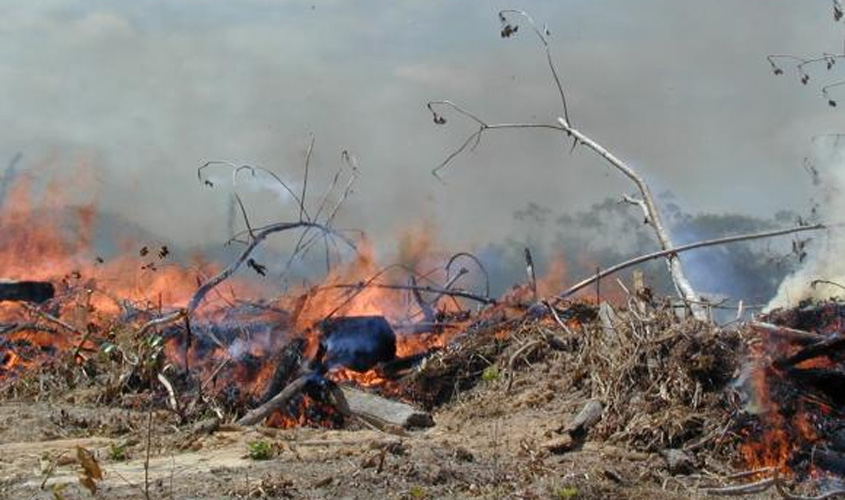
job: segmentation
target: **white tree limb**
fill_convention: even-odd
[[[635,200],[629,197],[630,202],[638,204],[642,209],[647,220],[654,230],[662,250],[669,251],[673,249],[674,245],[664,225],[658,208],[648,185],[640,175],[624,162],[598,143],[570,125],[563,117],[559,117],[558,122],[564,130],[572,136],[575,140],[591,149],[632,181],[640,192],[641,200]],[[673,283],[680,297],[688,303],[693,315],[698,319],[707,320],[706,309],[700,304],[701,298],[692,286],[685,274],[682,263],[676,254],[670,253],[665,256]]]

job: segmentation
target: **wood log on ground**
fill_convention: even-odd
[[[385,424],[405,429],[427,427],[435,425],[431,414],[404,403],[387,399],[361,390],[349,387],[340,387],[351,414],[359,417],[377,427],[381,428]]]
[[[544,443],[543,447],[551,452],[556,454],[565,453],[572,450],[581,445],[590,429],[601,419],[604,408],[602,403],[597,400],[589,400],[582,408],[580,412],[569,422],[557,430],[562,436],[554,438]]]
[[[0,301],[20,301],[38,303],[43,303],[53,298],[55,294],[55,289],[52,283],[36,281],[22,281],[0,280]]]

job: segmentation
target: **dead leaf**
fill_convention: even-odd
[[[80,446],[77,446],[77,459],[82,467],[86,476],[100,481],[103,477],[102,472],[93,454],[88,450]]]
[[[96,483],[92,477],[85,475],[79,475],[78,480],[80,484],[84,487],[89,490],[92,495],[96,495],[97,487]]]

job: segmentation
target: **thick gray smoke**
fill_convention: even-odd
[[[686,211],[740,212],[763,217],[803,204],[801,161],[808,136],[837,120],[813,85],[801,86],[791,73],[775,79],[765,59],[766,53],[816,53],[841,44],[825,6],[792,1],[722,0],[683,2],[669,0],[563,2],[414,0],[406,2],[156,0],[151,2],[111,2],[104,0],[44,0],[5,4],[0,22],[1,159],[24,153],[20,168],[49,176],[41,167],[68,168],[80,161],[97,174],[92,189],[102,209],[157,234],[173,245],[206,247],[223,243],[230,234],[231,192],[224,184],[212,190],[197,181],[196,168],[210,158],[264,166],[294,184],[301,182],[308,132],[317,135],[309,199],[317,201],[341,163],[340,152],[347,148],[358,156],[362,172],[354,195],[339,217],[340,226],[365,230],[378,246],[392,246],[398,233],[430,219],[440,231],[440,240],[454,249],[473,249],[520,232],[523,223],[510,215],[531,200],[563,214],[630,190],[630,185],[587,150],[568,153],[568,144],[558,135],[541,131],[492,133],[444,172],[446,187],[428,173],[474,129],[472,123],[450,114],[445,126],[435,126],[425,108],[426,100],[452,98],[488,121],[535,121],[553,123],[560,112],[541,47],[525,28],[509,40],[499,38],[498,8],[525,8],[549,28],[555,59],[569,96],[573,123],[642,170],[658,192],[671,188]],[[262,188],[244,196],[255,225],[298,217],[297,207]]]
[[[811,172],[817,181],[820,196],[817,209],[818,218],[832,226],[824,233],[818,233],[808,250],[808,256],[803,266],[784,280],[778,290],[777,294],[768,307],[770,308],[794,306],[803,300],[812,299],[820,300],[845,296],[845,242],[845,235],[842,230],[842,218],[845,213],[845,150],[838,146],[839,140],[837,136],[818,141],[817,161],[811,163]]]

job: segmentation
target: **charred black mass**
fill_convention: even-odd
[[[342,317],[326,320],[321,325],[322,334],[319,348],[315,361],[319,362],[326,371],[338,366],[342,366],[358,372],[366,372],[378,364],[394,360],[396,356],[396,335],[384,317],[380,316],[360,316],[356,317]]]

